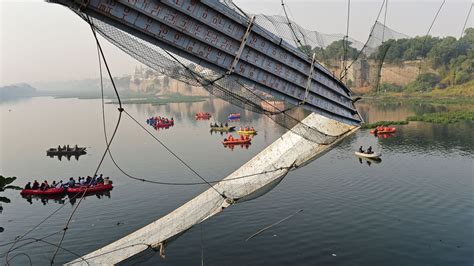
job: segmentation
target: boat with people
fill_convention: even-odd
[[[397,132],[395,127],[379,126],[369,132],[372,134],[388,134]]]
[[[247,136],[242,136],[241,134],[240,138],[235,138],[230,134],[221,142],[225,145],[231,145],[246,144],[250,144],[252,139]]]
[[[210,129],[212,131],[226,132],[230,132],[235,131],[235,126],[231,126],[217,127],[211,126]]]
[[[235,126],[229,126],[227,123],[223,124],[221,123],[219,124],[215,122],[214,124],[212,123],[210,123],[210,130],[213,131],[226,132],[230,132],[235,130]]]
[[[112,183],[106,184],[100,183],[102,184],[90,185],[81,186],[69,187],[67,189],[67,193],[85,193],[83,192],[89,193],[93,193],[97,192],[108,191],[113,189],[113,187]]]
[[[240,119],[241,115],[240,113],[231,113],[228,117],[229,120],[233,120]]]
[[[369,146],[369,147],[365,152],[362,146],[360,146],[359,150],[355,152],[355,155],[360,157],[372,159],[379,159],[382,155],[381,153],[377,153],[372,150],[372,146]]]
[[[158,116],[154,117],[151,117],[147,119],[147,124],[148,124],[156,129],[159,128],[166,128],[170,127],[174,125],[174,119],[172,118],[169,119],[164,117]]]
[[[85,177],[78,177],[76,181],[72,176],[67,182],[59,181],[60,182],[53,181],[51,184],[46,180],[40,184],[36,179],[34,182],[28,182],[25,186],[20,193],[23,196],[35,195],[42,196],[48,196],[59,195],[67,193],[92,192],[110,191],[113,187],[112,182],[109,177],[105,177],[104,178],[102,174],[98,175],[98,174],[93,177],[89,176]]]
[[[23,196],[30,195],[37,195],[46,196],[59,195],[64,194],[66,191],[67,190],[63,187],[59,188],[48,188],[43,190],[37,189],[25,189],[21,190],[20,194]]]
[[[374,153],[370,154],[358,152],[356,150],[355,155],[356,155],[360,157],[374,159],[378,159],[383,155],[380,153]]]
[[[242,128],[242,126],[237,132],[237,134],[242,135],[253,135],[257,134],[257,131],[252,127],[246,127]]]
[[[210,113],[206,112],[199,112],[201,113],[196,113],[195,115],[195,119],[198,120],[207,120],[211,118],[212,117]]]
[[[69,145],[64,145],[62,148],[59,144],[57,148],[51,148],[46,151],[47,156],[67,155],[82,155],[86,154],[86,147],[78,147],[76,144],[75,146],[71,148]]]

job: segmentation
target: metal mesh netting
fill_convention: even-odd
[[[226,75],[226,71],[208,68],[194,63],[178,55],[174,54],[146,41],[110,25],[94,18],[87,17],[81,13],[77,13],[85,20],[90,20],[94,27],[102,36],[128,54],[159,73],[193,86],[201,86],[211,94],[242,108],[248,110],[266,115],[280,126],[290,130],[306,139],[319,144],[330,144],[339,136],[331,136],[321,132],[317,129],[300,122],[303,118],[300,114],[308,112],[303,111],[301,107],[284,102],[272,95],[264,92],[266,90],[257,85],[248,83],[245,80],[239,79],[234,75]],[[297,129],[293,129],[297,124],[301,124]]]
[[[255,83],[251,83],[235,75],[226,73],[228,71],[210,66],[198,64],[162,48],[152,43],[121,30],[102,21],[88,17],[79,11],[73,10],[85,20],[91,22],[96,30],[109,41],[136,59],[159,73],[193,86],[201,86],[210,93],[244,109],[259,113],[265,114],[278,124],[287,129],[291,129],[301,122],[302,118],[295,115],[305,113],[298,105],[294,105],[284,101],[278,96],[267,93],[267,89]],[[340,34],[335,35],[323,34],[316,31],[307,30],[282,16],[268,16],[260,14],[255,16],[255,26],[260,27],[270,34],[274,34],[294,47],[299,47],[303,44],[312,48],[318,47],[324,48],[335,41],[342,40],[345,36]],[[360,48],[364,53],[374,51],[376,45],[380,45],[382,38],[379,33],[383,32],[388,37],[399,37],[382,25],[376,23],[371,32],[371,36],[365,45],[353,39],[352,44]],[[327,135],[312,127],[301,125],[296,133],[308,140],[321,144],[330,144],[338,137]],[[219,0],[225,5],[243,16],[249,17],[230,0]],[[305,52],[301,48],[299,52]]]

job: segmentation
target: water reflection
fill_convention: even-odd
[[[394,133],[387,133],[381,134],[375,133],[374,136],[376,137],[385,139],[395,137],[396,134]]]
[[[380,158],[375,159],[371,158],[366,158],[358,157],[359,163],[362,164],[363,164],[365,160],[365,162],[369,167],[373,164],[380,164],[382,161],[382,159]]]
[[[247,149],[250,147],[251,143],[247,143],[249,144],[224,144],[224,147],[230,149],[232,151],[234,150],[236,146],[239,147],[240,145],[240,148],[248,150]]]
[[[56,155],[48,155],[48,157],[52,158],[57,157],[58,160],[61,161],[63,156],[64,157],[67,158],[68,161],[70,161],[73,156],[78,162],[80,156],[84,155],[86,154],[79,154],[71,155],[73,154],[65,155],[58,154]]]
[[[33,204],[33,202],[39,202],[43,205],[52,204],[65,204],[67,200],[72,206],[79,200],[81,195],[72,194],[68,194],[64,193],[59,195],[22,195],[22,198],[26,200],[29,204]],[[106,198],[111,199],[111,190],[107,191],[89,192],[84,195],[84,199],[91,197],[95,197],[99,199],[103,199]]]

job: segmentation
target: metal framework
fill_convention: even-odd
[[[360,124],[360,119],[352,102],[350,90],[329,71],[296,48],[243,15],[219,1],[212,0],[68,0],[48,0],[66,6],[81,14],[84,14],[101,21],[195,63],[219,73],[229,72],[237,83],[254,85],[258,89],[295,105],[304,102],[303,107],[308,110],[345,123],[356,125]],[[307,79],[310,72],[310,80]]]

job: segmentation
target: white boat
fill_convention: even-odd
[[[358,152],[356,150],[355,155],[357,156],[366,158],[377,159],[381,157],[383,155],[380,153],[375,153],[375,152],[370,154]]]

